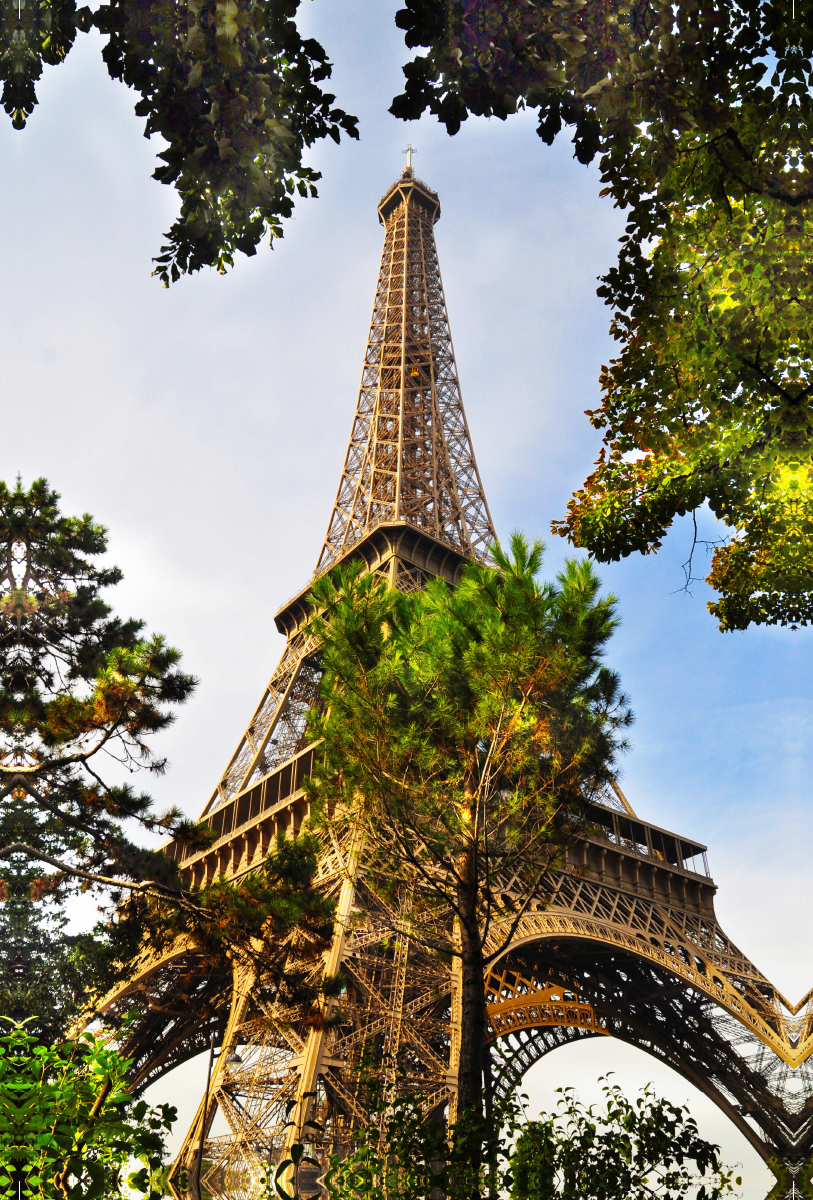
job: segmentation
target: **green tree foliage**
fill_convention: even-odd
[[[94,15],[95,26],[111,37],[103,53],[112,77],[122,79],[141,94],[135,113],[147,118],[145,135],[160,134],[168,143],[153,178],[176,187],[182,205],[157,262],[155,273],[165,285],[208,265],[224,273],[238,251],[251,256],[266,233],[271,241],[282,236],[282,219],[292,214],[295,196],[315,196],[319,173],[303,164],[304,150],[327,135],[338,142],[342,132],[357,138],[357,120],[334,106],[335,97],[320,86],[332,73],[324,49],[313,39],[302,39],[295,23],[300,0],[199,0],[182,7],[165,0],[156,0],[145,7],[130,0],[111,0]]]
[[[554,5],[534,0],[510,2],[482,0],[408,0],[395,22],[405,30],[407,46],[429,48],[404,67],[407,90],[392,103],[393,114],[414,120],[428,109],[454,134],[470,113],[503,119],[525,107],[538,111],[540,136],[550,144],[565,123],[573,127],[576,155],[583,163],[632,141],[642,119],[652,125],[664,147],[680,132],[714,123],[749,69],[759,43],[759,6],[715,5],[708,0],[646,0],[600,3],[595,0],[562,0]]]
[[[73,44],[82,22],[78,18],[75,0],[46,0],[39,3],[21,4],[3,8],[0,12],[0,81],[2,85],[2,106],[16,129],[22,129],[37,103],[36,84],[41,76],[43,65],[58,65],[63,61]]]
[[[409,119],[431,110],[453,134],[470,112],[505,117],[525,106],[539,111],[539,136],[550,143],[565,122],[573,127],[576,155],[583,163],[598,155],[605,193],[629,213],[618,264],[605,278],[599,292],[614,309],[612,332],[621,343],[621,356],[603,370],[604,405],[589,415],[607,443],[595,470],[554,529],[606,562],[631,552],[656,550],[674,517],[708,504],[730,533],[715,554],[709,579],[721,597],[709,606],[724,630],[754,623],[806,623],[813,614],[811,531],[813,433],[808,346],[812,335],[806,214],[813,192],[813,126],[810,9],[805,2],[796,9],[750,0],[720,6],[703,0],[603,4],[594,0],[520,1],[409,0],[397,17],[409,46],[428,47],[405,67],[407,87],[390,111]]]
[[[536,110],[544,142],[569,124],[580,162],[598,158],[605,193],[629,215],[618,261],[599,290],[613,310],[612,329],[622,353],[603,373],[604,404],[590,414],[607,441],[597,467],[555,530],[604,559],[657,548],[673,517],[707,504],[727,528],[728,543],[718,548],[708,580],[721,595],[710,607],[724,630],[755,623],[806,623],[813,614],[813,559],[809,550],[813,445],[807,347],[811,334],[805,214],[813,196],[813,41],[810,0],[790,6],[759,0],[554,0],[409,0],[396,16],[410,49],[424,49],[405,65],[406,87],[390,110],[408,120],[432,111],[453,134],[470,113],[506,118],[523,107]],[[302,162],[305,149],[322,136],[356,135],[356,124],[321,87],[331,70],[321,46],[300,36],[296,24],[298,0],[202,0],[181,12],[162,1],[113,0],[93,14],[67,0],[46,0],[2,17],[0,62],[6,109],[23,124],[43,61],[62,61],[77,31],[94,25],[110,37],[104,52],[111,72],[142,93],[136,109],[169,143],[155,177],[178,188],[182,210],[157,261],[156,273],[166,284],[207,264],[225,271],[238,251],[253,254],[262,236],[279,237],[296,195],[312,194],[316,174]]]
[[[499,1129],[496,1152],[490,1165],[473,1175],[468,1146],[477,1129],[470,1112],[450,1127],[427,1115],[420,1096],[399,1096],[387,1102],[380,1088],[364,1101],[375,1119],[368,1128],[360,1130],[347,1154],[330,1156],[324,1185],[330,1200],[469,1200],[485,1194],[522,1200],[720,1200],[743,1182],[720,1161],[719,1148],[701,1138],[688,1109],[659,1098],[648,1085],[634,1101],[628,1100],[617,1086],[604,1085],[605,1106],[583,1106],[572,1089],[562,1089],[556,1111],[531,1120],[515,1099],[499,1105],[496,1114]],[[308,1139],[321,1134],[321,1126],[305,1127],[290,1161],[279,1166],[275,1187],[280,1200],[298,1200],[306,1194],[305,1173],[314,1162],[308,1154]],[[289,1176],[293,1166],[297,1168],[291,1190]]]
[[[198,0],[181,7],[163,0],[109,0],[94,11],[76,8],[75,0],[39,0],[6,7],[0,17],[0,78],[3,82],[2,102],[15,127],[22,130],[36,103],[35,86],[44,65],[62,63],[79,32],[95,28],[108,38],[103,53],[111,78],[122,80],[140,94],[135,115],[146,118],[145,137],[157,133],[168,143],[153,177],[177,190],[181,209],[157,258],[154,274],[166,285],[207,265],[224,274],[238,251],[252,256],[265,234],[271,243],[283,235],[282,220],[292,214],[295,196],[315,196],[319,174],[303,162],[304,151],[322,138],[357,137],[357,119],[334,106],[335,97],[321,86],[332,72],[325,51],[316,40],[302,37],[295,23],[300,0]]]
[[[0,1194],[30,1200],[121,1200],[140,1195],[156,1200],[166,1193],[162,1178],[166,1135],[175,1119],[175,1110],[164,1104],[155,1109],[129,1095],[125,1081],[129,1063],[118,1056],[105,1042],[89,1034],[49,1047],[44,1046],[19,1023],[0,1037]]]
[[[173,860],[140,844],[142,832],[171,833],[189,849],[205,847],[215,836],[209,826],[190,823],[176,810],[158,813],[150,796],[102,775],[102,765],[161,774],[167,762],[152,753],[151,738],[172,723],[173,709],[191,693],[195,680],[177,670],[180,655],[159,636],[144,637],[142,622],[117,618],[101,593],[122,578],[118,568],[98,565],[106,546],[106,531],[88,515],[71,519],[60,514],[57,496],[42,479],[29,489],[0,487],[0,897],[0,928],[7,950],[0,968],[0,1012],[16,1020],[28,1019],[44,1045],[52,1044],[97,997],[126,975],[136,954],[147,945],[161,951],[180,936],[193,943],[202,968],[228,988],[234,965],[251,959],[257,967],[258,986],[289,1005],[312,1004],[319,988],[310,980],[317,959],[331,939],[333,906],[315,886],[317,843],[312,833],[280,839],[260,869],[235,882],[219,878],[197,892],[184,889]],[[66,933],[64,899],[77,890],[94,889],[110,911],[92,932]]]
[[[673,211],[649,260],[629,258],[605,283],[605,292],[618,307],[612,329],[622,352],[602,373],[603,405],[588,415],[604,433],[605,446],[596,469],[570,503],[568,517],[555,527],[603,561],[657,549],[673,517],[707,504],[734,535],[716,549],[709,580],[721,597],[709,606],[723,629],[741,629],[752,623],[807,623],[813,614],[813,380],[810,356],[810,235],[804,217],[805,165],[797,119],[790,107],[785,122],[758,110],[751,126],[741,117],[742,142],[758,146],[739,183],[728,163],[725,171],[691,138],[665,179],[673,194],[685,197],[680,211]],[[707,199],[708,193],[725,184],[725,203]],[[768,131],[785,144],[778,154]]]
[[[420,1096],[394,1096],[388,1104],[380,1092],[379,1097],[367,1102],[367,1109],[378,1119],[375,1123],[359,1131],[348,1153],[331,1155],[324,1182],[329,1197],[341,1200],[437,1200],[442,1197],[469,1198],[478,1195],[483,1182],[480,1172],[472,1172],[470,1145],[476,1127],[478,1144],[483,1140],[482,1121],[473,1122],[470,1114],[449,1129],[442,1120],[427,1119]],[[294,1200],[281,1194],[280,1200]]]
[[[333,1155],[324,1181],[329,1196],[341,1200],[356,1200],[361,1197],[377,1200],[402,1199],[444,1195],[452,1157],[446,1128],[442,1121],[427,1122],[418,1097],[396,1096],[389,1105],[373,1111],[383,1120],[385,1131],[383,1139],[380,1123],[359,1131],[352,1149],[343,1156]]]
[[[494,567],[468,563],[455,590],[438,579],[421,592],[401,594],[352,564],[319,580],[310,595],[319,612],[310,627],[322,644],[324,708],[311,714],[311,733],[324,741],[324,760],[310,784],[315,819],[339,837],[364,838],[365,883],[409,910],[410,935],[461,961],[462,997],[459,1102],[463,1109],[480,1107],[485,1048],[484,968],[506,946],[527,906],[544,892],[544,876],[582,827],[583,801],[608,779],[630,713],[615,676],[600,660],[615,623],[613,597],[598,598],[599,582],[586,562],[569,562],[555,584],[540,584],[541,544],[530,547],[517,533],[508,556],[494,546]]]
[[[5,899],[0,906],[0,943],[4,948],[0,964],[0,1014],[17,1022],[26,1021],[26,1029],[44,1045],[54,1044],[81,1014],[94,995],[104,991],[110,981],[116,960],[131,957],[139,939],[134,935],[129,954],[121,942],[115,952],[105,931],[67,933],[67,916],[58,905],[31,900],[31,890],[37,879],[36,868],[30,867],[14,876],[14,890],[7,889]]]
[[[682,1200],[718,1200],[732,1189],[732,1172],[722,1165],[718,1147],[703,1140],[686,1106],[677,1106],[657,1097],[649,1085],[633,1103],[625,1097],[618,1085],[604,1085],[605,1108],[584,1107],[572,1089],[558,1089],[561,1095],[556,1112],[520,1124],[510,1164],[510,1200],[554,1200],[578,1196],[582,1200]]]
[[[122,881],[110,880],[101,897],[119,896],[114,909],[90,931],[66,933],[65,906],[43,891],[39,865],[26,860],[16,865],[0,908],[0,937],[6,950],[0,963],[0,1014],[25,1024],[46,1046],[57,1042],[78,1019],[87,1020],[95,1003],[116,983],[126,980],[137,955],[147,949],[161,953],[181,937],[197,962],[198,975],[207,981],[191,999],[203,1018],[211,1015],[216,992],[226,1004],[235,970],[249,966],[255,976],[254,995],[298,1016],[317,1020],[316,1002],[330,985],[321,978],[321,956],[331,943],[335,905],[317,886],[318,839],[311,833],[280,838],[257,869],[235,881],[220,877],[199,890],[187,891],[178,883],[157,887],[151,883],[128,890]]]
[[[74,865],[90,872],[118,871],[130,878],[151,878],[155,872],[172,872],[167,860],[139,847],[124,830],[123,821],[153,832],[178,831],[191,838],[195,833],[176,810],[158,814],[149,795],[136,792],[131,785],[103,779],[101,764],[117,760],[126,771],[164,772],[167,760],[154,757],[149,740],[173,721],[173,708],[188,698],[196,681],[176,668],[181,655],[159,635],[143,636],[143,622],[115,618],[101,593],[122,578],[118,568],[97,565],[106,547],[106,531],[88,515],[74,519],[60,514],[57,494],[41,479],[26,490],[19,480],[14,490],[0,483],[0,848],[21,841],[50,856],[69,855]]]
[[[316,880],[320,843],[315,834],[307,831],[297,835],[280,834],[259,867],[235,882],[220,877],[201,889],[164,900],[135,893],[119,907],[115,941],[123,940],[125,952],[134,931],[155,951],[167,950],[179,937],[187,937],[196,950],[203,973],[249,964],[256,980],[252,994],[278,1006],[278,1012],[309,1013],[324,987],[321,970],[322,954],[331,945],[335,900],[325,897]]]
[[[48,1045],[66,1029],[94,994],[108,984],[138,948],[140,932],[132,923],[98,927],[95,933],[68,934],[62,903],[66,895],[114,876],[123,882],[150,880],[166,894],[178,890],[177,869],[162,855],[139,845],[138,831],[182,833],[192,840],[206,837],[174,810],[159,814],[150,797],[117,780],[104,779],[101,766],[161,773],[166,763],[152,754],[149,740],[173,721],[172,709],[190,694],[195,680],[177,670],[179,655],[160,636],[144,637],[142,622],[115,618],[102,592],[122,578],[119,569],[98,564],[106,546],[106,531],[88,515],[75,519],[60,514],[57,494],[41,479],[26,490],[19,480],[13,490],[0,483],[0,904],[0,926],[6,951],[0,970],[0,1012],[16,1020],[32,1019],[31,1029]]]

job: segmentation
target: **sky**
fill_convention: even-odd
[[[436,234],[463,394],[479,467],[499,537],[517,528],[548,541],[547,570],[555,573],[569,549],[548,531],[592,466],[600,441],[583,412],[599,403],[598,370],[613,353],[608,311],[595,294],[597,277],[613,264],[624,217],[599,195],[597,171],[577,164],[565,136],[548,149],[538,138],[529,113],[503,122],[471,119],[454,139],[429,119],[405,125],[387,114],[405,55],[391,0],[306,0],[301,24],[321,40],[333,62],[337,103],[360,117],[361,141],[315,147],[306,160],[323,172],[319,199],[300,202],[280,244],[239,262],[225,278],[207,271],[163,290],[149,271],[177,207],[173,192],[150,179],[159,145],[144,139],[131,92],[106,76],[97,35],[82,36],[63,67],[44,69],[38,106],[22,134],[0,122],[0,158],[3,162],[0,351],[5,400],[0,440],[0,478],[46,476],[62,495],[64,512],[91,512],[110,529],[110,557],[126,574],[113,599],[122,615],[138,615],[177,646],[201,685],[161,743],[172,768],[151,786],[158,799],[198,816],[226,765],[283,647],[272,614],[308,581],[320,551],[350,431],[382,243],[375,205],[402,169],[407,142],[416,147],[415,172],[441,194],[442,215]],[[617,596],[622,624],[608,652],[637,713],[620,783],[641,817],[708,845],[718,915],[726,932],[791,1000],[813,985],[807,826],[813,809],[813,717],[810,630],[759,629],[721,635],[706,610],[707,586],[682,587],[691,534],[687,521],[676,524],[658,555],[600,567],[605,586]],[[597,1076],[612,1068],[630,1089],[652,1080],[676,1099],[690,1098],[701,1125],[745,1171],[745,1200],[764,1196],[770,1178],[746,1143],[690,1086],[638,1053],[604,1039],[557,1051],[529,1075],[525,1088],[540,1105],[563,1083],[575,1083],[589,1099]],[[700,517],[704,536],[715,536],[710,518]]]

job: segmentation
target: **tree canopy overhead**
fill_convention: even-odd
[[[813,617],[813,416],[810,367],[811,308],[807,212],[813,196],[813,29],[810,0],[779,4],[756,0],[408,0],[395,17],[406,40],[405,86],[389,110],[406,121],[433,113],[453,135],[471,114],[506,119],[523,108],[537,112],[539,136],[548,143],[568,127],[580,162],[598,162],[604,193],[628,214],[618,260],[601,281],[620,355],[602,371],[603,402],[589,414],[606,439],[601,458],[555,530],[604,560],[657,549],[674,517],[707,505],[725,527],[708,579],[720,595],[709,607],[724,630],[756,623],[804,624]],[[299,0],[199,0],[181,9],[165,0],[109,0],[93,13],[69,0],[43,0],[39,5],[9,8],[0,27],[3,104],[19,128],[33,109],[41,65],[64,60],[78,32],[95,27],[109,38],[103,52],[110,72],[140,93],[135,112],[168,143],[154,178],[178,189],[181,210],[156,261],[155,273],[166,285],[206,265],[226,271],[239,251],[252,255],[263,237],[278,238],[298,196],[314,195],[317,175],[305,162],[306,149],[323,137],[357,136],[356,123],[323,88],[331,70],[325,49],[297,29]]]
[[[597,466],[554,529],[604,561],[657,549],[673,518],[707,504],[728,530],[715,551],[709,581],[720,594],[709,606],[723,630],[754,623],[805,623],[813,617],[813,417],[809,347],[811,338],[810,245],[805,216],[813,193],[812,35],[808,6],[774,5],[758,0],[721,4],[692,0],[630,4],[567,0],[507,4],[451,0],[409,0],[397,17],[410,45],[427,49],[405,67],[406,88],[390,110],[407,119],[432,111],[453,134],[470,113],[505,118],[523,106],[539,112],[539,136],[550,143],[565,123],[572,127],[576,155],[583,163],[598,157],[605,193],[629,213],[618,262],[598,290],[613,310],[611,330],[622,352],[602,373],[603,404],[588,414],[606,438]]]
[[[176,188],[181,209],[155,262],[154,274],[166,285],[207,265],[223,273],[233,263],[236,250],[252,256],[265,234],[271,242],[282,235],[282,220],[292,214],[295,196],[315,196],[319,173],[302,162],[305,150],[324,137],[358,136],[357,119],[334,105],[335,97],[322,86],[332,72],[326,53],[316,40],[302,37],[295,22],[300,0],[196,0],[182,7],[167,0],[109,0],[92,12],[88,7],[77,9],[75,0],[42,0],[38,3],[10,6],[0,17],[0,75],[3,107],[17,129],[24,128],[37,103],[36,84],[44,66],[62,63],[79,33],[95,29],[108,37],[102,54],[112,78],[122,80],[139,94],[134,113],[146,119],[144,135],[159,134],[167,144],[152,178]]]

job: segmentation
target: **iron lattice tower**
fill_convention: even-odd
[[[500,1042],[504,1066],[497,1086],[507,1092],[533,1063],[560,1044],[583,1037],[614,1035],[665,1061],[714,1100],[757,1149],[778,1177],[772,1200],[808,1189],[813,1171],[813,1007],[810,994],[792,1006],[726,936],[717,922],[704,847],[638,819],[619,790],[594,806],[595,832],[572,848],[520,925],[507,954],[493,966],[486,986],[491,1038]],[[218,1200],[258,1198],[270,1162],[279,1161],[291,1132],[285,1125],[286,1105],[314,1092],[328,1145],[340,1146],[369,1118],[356,1084],[359,1057],[369,1044],[399,1055],[406,1066],[406,1085],[426,1095],[429,1108],[454,1107],[459,1019],[456,970],[444,967],[412,937],[405,912],[389,910],[365,887],[363,853],[349,842],[326,845],[319,866],[320,885],[337,900],[336,930],[322,969],[331,977],[341,968],[347,987],[333,1020],[317,1030],[282,1019],[260,989],[254,967],[237,964],[231,973],[203,969],[193,941],[182,939],[160,957],[145,952],[132,978],[106,998],[103,1008],[139,1012],[122,1048],[133,1060],[133,1085],[138,1091],[207,1048],[211,1037],[240,1056],[221,1054],[173,1170],[173,1188],[200,1200],[198,1181]],[[494,534],[463,410],[434,237],[441,206],[435,192],[414,177],[410,165],[379,203],[384,244],[356,411],[335,504],[315,575],[353,557],[400,589],[418,589],[430,575],[454,583],[465,560],[484,556]],[[279,830],[297,830],[308,813],[302,782],[312,769],[315,749],[306,744],[305,715],[317,696],[320,660],[306,631],[309,585],[279,609],[275,621],[287,644],[252,719],[202,814],[217,838],[205,852],[169,845],[188,887],[257,870]]]
[[[439,196],[407,171],[382,198],[378,210],[385,238],[357,405],[337,495],[314,578],[349,556],[359,557],[398,588],[421,587],[427,575],[442,575],[453,583],[464,559],[484,556],[495,535],[475,459],[462,401],[433,228],[440,216]],[[299,631],[309,612],[306,598],[310,584],[276,614],[277,627],[289,637],[286,650],[245,733],[203,814],[219,808],[301,747],[305,714],[315,698],[318,676],[311,643]]]

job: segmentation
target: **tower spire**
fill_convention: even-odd
[[[385,236],[357,406],[344,466],[317,572],[325,571],[377,526],[405,525],[467,557],[483,558],[494,533],[464,414],[433,229],[441,214],[437,193],[412,176],[411,147],[407,147],[407,170],[382,198],[378,209]]]

